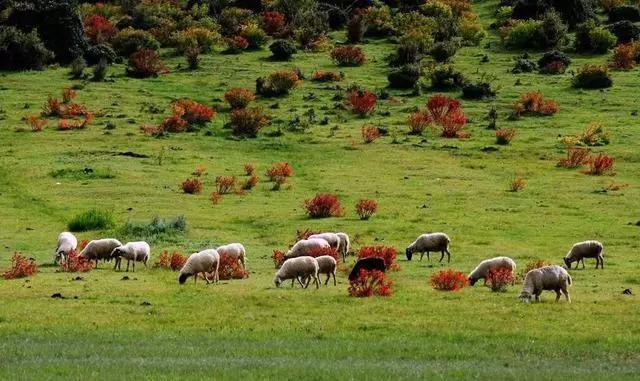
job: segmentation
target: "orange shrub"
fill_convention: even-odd
[[[90,272],[93,268],[91,261],[79,256],[79,254],[74,250],[72,250],[67,257],[66,261],[60,263],[59,267],[59,271],[64,272]]]
[[[364,125],[366,126],[362,126],[361,131],[362,138],[364,143],[367,144],[371,143],[376,140],[380,137],[380,132],[378,128],[374,126],[368,125]]]
[[[243,279],[248,277],[248,273],[240,264],[237,258],[229,255],[221,254],[218,272],[219,272],[219,279],[223,280],[238,279]]]
[[[370,113],[372,113],[375,109],[377,101],[377,97],[374,93],[367,91],[355,90],[348,93],[347,98],[347,104],[350,109],[355,113],[363,117]]]
[[[614,174],[613,167],[615,160],[614,158],[605,154],[601,153],[595,157],[590,160],[589,164],[590,168],[583,172],[590,175],[599,175]]]
[[[77,96],[77,92],[74,90],[68,87],[66,88],[64,88],[62,92],[63,103],[67,104],[71,102],[71,100]]]
[[[311,77],[312,82],[313,81],[320,82],[331,82],[340,81],[344,78],[342,73],[338,73],[331,71],[324,71],[320,70],[314,72]]]
[[[220,176],[216,177],[215,182],[217,189],[217,193],[221,194],[221,195],[230,193],[235,187],[236,181],[236,177],[234,176]]]
[[[589,163],[590,159],[590,150],[586,148],[576,147],[567,147],[567,154],[566,158],[561,158],[556,166],[567,168],[576,168],[583,165]]]
[[[283,31],[285,26],[285,14],[275,11],[269,11],[262,14],[262,26],[264,31],[268,34],[272,36],[277,35]]]
[[[429,125],[433,123],[433,120],[428,112],[423,111],[419,110],[419,111],[412,113],[409,117],[407,122],[410,128],[410,134],[420,135]]]
[[[181,185],[183,192],[189,194],[197,194],[201,193],[202,189],[202,183],[200,179],[196,178],[189,178],[184,181]]]
[[[209,198],[214,205],[215,205],[219,204],[222,200],[222,195],[218,192],[212,192]]]
[[[48,122],[46,119],[40,118],[36,115],[29,115],[24,118],[26,119],[25,120],[26,124],[30,127],[33,132],[37,132],[42,131],[47,124]]]
[[[546,100],[541,92],[530,92],[522,95],[519,101],[514,104],[513,109],[514,114],[517,118],[522,115],[547,116],[553,115],[559,111],[559,109],[555,101],[551,100]]]
[[[160,74],[164,74],[169,72],[168,68],[161,59],[157,51],[156,50],[143,48],[132,54],[129,58],[126,70],[127,75],[131,77],[138,78],[156,77]]]
[[[268,124],[268,118],[260,108],[245,108],[243,109],[236,109],[232,111],[230,119],[230,125],[234,135],[241,135],[249,137],[255,137],[260,130]]]
[[[510,190],[513,192],[517,192],[524,189],[526,185],[526,181],[522,176],[517,176],[511,181],[510,186]]]
[[[165,250],[158,258],[158,259],[154,265],[154,267],[168,269],[175,271],[180,270],[184,265],[187,259],[187,257],[183,255],[176,251],[170,254]]]
[[[289,177],[293,176],[293,169],[291,165],[287,162],[276,162],[272,167],[267,170],[266,174],[271,181],[275,181],[279,177]]]
[[[377,212],[378,206],[377,201],[370,199],[360,199],[356,204],[355,208],[357,213],[361,220],[367,220]]]
[[[2,274],[3,278],[8,280],[13,279],[27,277],[36,274],[38,270],[35,260],[26,258],[16,251],[11,258],[11,268],[6,271]]]
[[[253,175],[255,170],[255,166],[251,163],[245,163],[244,166],[244,170],[246,175],[249,176]]]
[[[433,288],[437,290],[444,291],[457,291],[467,286],[468,283],[467,278],[464,273],[449,269],[440,271],[432,275],[430,279],[430,283]]]
[[[285,258],[285,254],[283,251],[277,250],[273,250],[272,258],[275,268],[280,268],[284,262]]]
[[[257,184],[259,181],[259,180],[258,176],[254,175],[251,175],[250,177],[246,179],[246,180],[242,185],[242,189],[245,190],[250,190],[254,188]]]
[[[495,131],[496,143],[500,145],[505,145],[509,144],[514,137],[515,137],[516,131],[514,128],[506,128],[504,129],[498,129]]]
[[[174,102],[172,105],[173,116],[179,116],[190,124],[203,124],[209,122],[216,114],[215,110],[212,108],[189,99],[182,99]]]
[[[362,65],[366,61],[366,57],[364,53],[360,47],[354,46],[344,46],[340,47],[337,47],[332,50],[330,54],[333,61],[337,64],[341,66],[358,66]]]
[[[225,92],[224,97],[229,104],[232,109],[245,108],[251,102],[255,99],[255,94],[251,90],[244,88],[233,88]]]
[[[312,218],[317,218],[338,217],[343,215],[344,211],[337,196],[332,194],[326,194],[318,193],[313,198],[305,200],[303,205],[308,215]]]
[[[636,66],[638,54],[640,53],[640,43],[636,42],[633,42],[625,44],[621,44],[614,48],[613,53],[611,65],[613,68],[621,70],[628,70],[632,69]]]

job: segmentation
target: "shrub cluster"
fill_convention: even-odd
[[[191,194],[198,194],[202,192],[203,185],[201,180],[199,178],[195,177],[193,178],[189,178],[182,182],[181,187],[184,193]]]
[[[376,270],[368,271],[362,268],[356,279],[350,281],[350,284],[348,290],[349,295],[355,297],[387,296],[392,295],[392,288],[393,283],[384,272]]]
[[[187,259],[187,257],[176,251],[169,253],[166,249],[158,258],[153,267],[167,269],[174,271],[179,271],[184,265]]]
[[[220,261],[218,271],[219,279],[223,280],[238,279],[244,279],[248,277],[248,273],[240,264],[237,258],[235,257],[224,254],[220,254]]]
[[[258,132],[265,126],[268,124],[269,119],[267,115],[263,112],[261,108],[243,108],[239,109],[234,109],[231,113],[229,124],[234,135],[250,137],[256,137]]]
[[[67,226],[70,232],[78,232],[107,229],[114,226],[114,221],[112,213],[104,210],[96,209],[91,209],[75,216],[70,220]]]
[[[17,252],[12,255],[11,261],[11,267],[2,274],[3,278],[8,280],[11,279],[22,278],[34,275],[36,274],[38,270],[37,265],[34,259],[28,259],[21,255],[21,254]]]
[[[556,102],[553,100],[546,100],[541,92],[529,92],[522,95],[519,101],[514,104],[513,109],[513,114],[515,117],[519,117],[523,115],[544,116],[549,116],[557,113],[559,109]]]
[[[232,109],[239,109],[247,107],[249,103],[255,100],[255,94],[251,90],[244,88],[233,88],[225,92],[224,97],[229,104]]]
[[[380,136],[380,130],[376,127],[372,125],[365,125],[361,127],[361,135],[364,143],[367,144],[371,143],[378,139]]]
[[[409,117],[408,122],[412,133],[417,134],[421,133],[428,125],[433,124],[441,127],[441,136],[448,138],[468,138],[469,134],[463,130],[467,122],[464,112],[460,106],[460,102],[444,95],[439,94],[429,98],[427,102],[427,109],[418,111],[414,113]]]
[[[457,291],[467,286],[468,282],[466,277],[464,273],[450,269],[440,271],[432,275],[430,279],[430,284],[434,289],[442,291]]]
[[[364,53],[360,47],[352,46],[344,46],[340,47],[337,47],[332,50],[330,54],[331,58],[337,65],[342,66],[358,66],[362,65],[366,61],[366,57]]]
[[[506,292],[509,284],[514,284],[515,280],[512,269],[500,268],[490,270],[486,277],[487,283],[493,292]]]
[[[313,198],[305,200],[303,206],[310,218],[316,218],[339,217],[344,214],[344,210],[341,205],[339,199],[336,195],[325,193],[318,193]]]
[[[572,82],[573,86],[577,88],[590,89],[599,89],[611,87],[613,82],[606,65],[587,64],[579,69]]]
[[[59,267],[59,271],[72,273],[77,272],[90,272],[93,268],[92,262],[78,255],[80,254],[73,250],[68,253],[66,261],[60,262]]]
[[[53,53],[47,49],[38,36],[36,29],[27,34],[12,26],[3,26],[0,29],[0,70],[42,70],[46,64],[50,62],[54,57]]]
[[[268,75],[266,78],[260,77],[256,80],[256,93],[268,97],[275,97],[285,95],[287,94],[301,82],[299,74],[296,70],[278,70]]]

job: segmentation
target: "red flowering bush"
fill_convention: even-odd
[[[505,292],[509,284],[514,284],[515,278],[511,269],[503,268],[496,268],[489,271],[486,278],[487,283],[493,292]]]
[[[62,93],[63,103],[67,104],[71,102],[77,95],[77,92],[74,90],[68,87],[62,90]]]
[[[168,69],[161,59],[157,51],[156,50],[143,48],[132,54],[129,58],[126,72],[128,76],[136,78],[141,78],[156,77],[160,74],[168,73]]]
[[[198,178],[189,178],[184,181],[181,185],[183,192],[189,194],[197,194],[201,192],[202,190],[202,183],[200,179]]]
[[[519,117],[523,115],[548,116],[558,113],[559,109],[556,102],[552,100],[546,100],[541,92],[530,92],[522,95],[520,101],[516,102],[513,107],[513,112],[514,116]]]
[[[102,16],[98,15],[92,15],[84,18],[83,22],[84,26],[85,34],[92,42],[97,44],[106,42],[112,39],[117,32],[117,30],[113,24],[109,20]]]
[[[215,178],[215,183],[217,188],[217,192],[222,195],[223,194],[227,194],[233,191],[235,187],[236,181],[237,180],[235,176],[219,176]]]
[[[393,281],[390,280],[385,273],[377,270],[368,271],[362,268],[357,278],[351,281],[348,290],[349,295],[355,297],[386,296],[392,295],[392,289]]]
[[[249,41],[243,37],[238,35],[232,38],[225,39],[226,45],[227,43],[227,48],[226,52],[234,54],[240,53],[241,51],[246,50],[249,46]]]
[[[440,271],[432,275],[430,279],[430,284],[434,289],[444,291],[457,291],[463,288],[467,285],[467,278],[464,273],[450,269]]]
[[[509,144],[514,137],[515,137],[516,131],[514,128],[505,128],[503,129],[498,129],[495,131],[496,143],[500,145],[505,145]]]
[[[340,81],[344,78],[343,77],[342,73],[338,73],[331,71],[324,71],[320,70],[314,72],[311,77],[312,82],[313,81],[320,82],[331,82]]]
[[[272,167],[267,170],[266,174],[271,181],[275,181],[279,177],[289,177],[293,176],[293,169],[291,165],[287,162],[276,162]]]
[[[347,98],[347,104],[350,109],[355,113],[363,117],[375,110],[377,99],[376,95],[374,93],[367,91],[355,90],[348,93]]]
[[[352,46],[344,46],[340,47],[337,47],[332,50],[330,54],[333,61],[337,64],[341,66],[358,66],[362,65],[366,61],[366,57],[364,53],[360,47]]]
[[[165,132],[171,132],[175,133],[184,132],[188,125],[188,121],[184,120],[180,115],[172,115],[164,120],[160,127],[161,130]]]
[[[246,179],[241,188],[244,190],[250,190],[252,189],[258,184],[259,180],[258,176],[254,175],[251,175],[250,177]]]
[[[420,135],[427,127],[433,123],[433,120],[428,112],[420,110],[419,111],[412,113],[409,117],[407,122],[410,128],[410,133],[416,135]]]
[[[356,204],[355,209],[361,220],[367,220],[377,212],[378,206],[377,201],[370,199],[360,199]]]
[[[615,160],[613,157],[601,153],[595,157],[590,160],[589,165],[591,167],[587,170],[583,172],[590,175],[601,175],[614,174],[613,167]]]
[[[187,99],[182,99],[174,102],[172,105],[173,116],[179,116],[190,124],[203,124],[209,122],[214,117],[216,113],[214,109],[203,104]]]
[[[280,268],[284,262],[285,258],[285,254],[283,251],[277,250],[273,250],[272,258],[275,268]]]
[[[255,137],[260,130],[265,126],[266,126],[269,120],[262,110],[258,108],[245,108],[241,109],[236,109],[232,111],[229,122],[234,135],[241,135],[249,137]]]
[[[220,203],[222,200],[222,196],[220,193],[216,192],[212,192],[209,198],[212,203],[212,204],[216,205]]]
[[[62,116],[62,107],[61,103],[58,99],[51,96],[49,96],[45,105],[43,106],[42,115],[45,116],[57,117]]]
[[[40,118],[36,115],[29,115],[24,118],[26,124],[30,127],[33,132],[37,132],[42,131],[47,124],[48,122],[46,119]]]
[[[427,102],[427,107],[428,117],[432,120],[434,124],[441,126],[442,129],[441,136],[448,138],[466,138],[470,135],[462,130],[467,122],[464,112],[460,106],[460,102],[444,95],[439,94],[429,98]],[[429,122],[426,116],[422,118],[427,125]]]
[[[332,194],[324,194],[318,193],[313,198],[305,200],[303,206],[305,209],[307,214],[312,218],[317,218],[338,217],[343,215],[344,211],[337,196]]]
[[[364,246],[360,248],[356,254],[358,260],[371,257],[375,257],[382,258],[385,263],[385,267],[389,270],[399,270],[400,268],[396,261],[397,259],[397,250],[393,247],[382,245],[375,246]]]
[[[377,127],[369,125],[364,125],[366,126],[362,126],[361,131],[362,138],[364,143],[367,144],[371,143],[378,139],[380,136],[380,131]]]
[[[566,157],[559,160],[557,166],[567,168],[576,168],[586,164],[590,162],[590,152],[591,152],[588,148],[574,147],[568,147]]]
[[[222,254],[220,257],[219,269],[218,270],[219,275],[219,279],[223,280],[238,279],[243,279],[248,277],[248,273],[240,264],[237,258],[229,255]]]
[[[170,254],[166,249],[158,258],[154,266],[154,267],[172,270],[177,271],[181,269],[184,265],[187,259],[187,257],[183,255],[176,251]]]
[[[284,30],[285,24],[285,14],[275,11],[270,11],[262,13],[262,26],[264,31],[268,34],[272,36],[280,34]]]
[[[59,267],[59,271],[64,272],[71,272],[69,273],[78,272],[90,272],[93,268],[91,261],[79,256],[79,254],[75,250],[71,250],[68,255],[66,261],[60,263]]]
[[[244,88],[233,88],[225,92],[224,97],[227,102],[228,102],[232,109],[238,109],[247,107],[247,105],[255,99],[255,94],[251,90]]]
[[[36,274],[38,269],[35,260],[31,259],[28,259],[16,252],[11,259],[11,268],[2,274],[3,278],[8,280],[13,279],[27,277]]]

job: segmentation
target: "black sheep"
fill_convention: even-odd
[[[378,257],[368,257],[370,258],[365,258],[357,261],[350,273],[348,277],[349,281],[353,281],[358,278],[361,268],[368,271],[377,270],[383,272],[386,270],[385,263],[383,259]]]

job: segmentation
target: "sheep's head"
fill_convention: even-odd
[[[570,269],[571,267],[572,260],[569,258],[565,257],[564,259],[563,257],[563,260],[565,264],[567,269]]]
[[[470,286],[474,286],[475,284],[478,280],[477,278],[469,277],[468,280],[468,282]]]
[[[56,264],[62,259],[64,254],[65,254],[64,251],[60,250],[61,251],[57,251],[54,257],[54,263]]]
[[[121,247],[118,247],[114,248],[109,256],[108,260],[119,257],[123,254]]]
[[[185,273],[180,273],[180,275],[178,279],[179,283],[180,284],[184,284],[188,278],[191,274]]]
[[[413,253],[413,251],[409,246],[406,250],[406,257],[408,261],[411,261]]]
[[[519,297],[519,299],[523,301],[525,303],[530,303],[531,299],[531,295],[529,292],[523,291],[522,291]]]
[[[280,287],[282,283],[282,279],[278,276],[277,275],[274,279],[274,283],[278,288]]]

